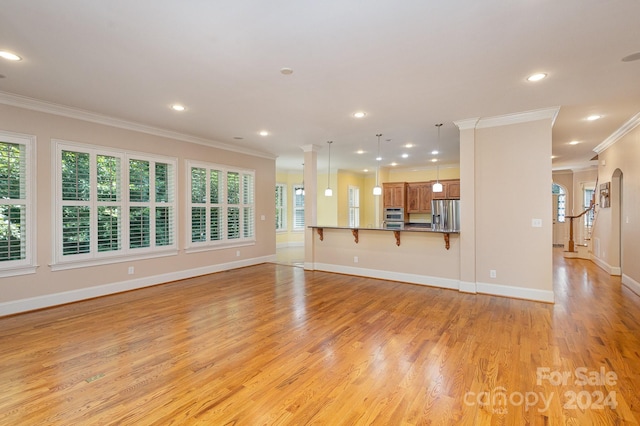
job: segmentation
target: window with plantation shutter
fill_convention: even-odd
[[[35,272],[35,256],[33,242],[35,226],[33,222],[34,204],[35,195],[33,194],[35,177],[34,160],[35,137],[8,132],[0,131],[0,277],[12,276],[26,274]]]
[[[275,221],[276,231],[287,231],[287,223],[286,219],[287,213],[286,209],[287,205],[286,194],[286,184],[276,184],[275,191]]]
[[[254,171],[233,169],[227,166],[188,161],[187,168],[189,187],[189,220],[187,225],[191,236],[187,249],[193,251],[232,246],[250,244],[255,243],[255,228]]]
[[[359,227],[359,221],[360,217],[359,206],[360,197],[359,192],[359,187],[348,185],[348,218],[350,227]]]
[[[117,262],[173,254],[177,251],[176,236],[176,202],[175,198],[176,160],[147,154],[114,150],[109,148],[54,140],[56,156],[56,207],[55,260],[53,270],[97,264]]]
[[[304,230],[305,223],[304,214],[304,187],[301,185],[294,185],[293,190],[293,231],[299,231]]]

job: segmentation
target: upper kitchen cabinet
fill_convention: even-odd
[[[406,208],[407,183],[403,182],[395,182],[393,183],[383,183],[383,208]]]
[[[432,199],[460,199],[460,179],[450,179],[448,180],[442,180],[438,181],[443,185],[443,192],[432,192]]]
[[[431,213],[432,186],[432,182],[411,182],[407,184],[407,212],[411,214],[418,213]]]

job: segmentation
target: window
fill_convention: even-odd
[[[595,202],[595,188],[585,188],[583,194],[583,205],[584,209],[583,211],[591,208],[593,202]],[[591,209],[586,215],[585,220],[585,226],[590,228],[593,224],[595,216],[595,209]]]
[[[286,195],[286,184],[276,184],[275,193],[275,207],[276,231],[287,231],[286,214],[287,216],[286,208],[287,204]]]
[[[294,185],[293,190],[293,230],[296,231],[304,230],[305,225],[304,202],[304,189],[303,185]]]
[[[250,244],[255,243],[255,203],[254,198],[255,184],[253,171],[235,169],[225,166],[188,161],[189,201],[189,219],[187,225],[191,237],[187,248],[196,250]]]
[[[35,257],[33,241],[35,227],[34,218],[34,203],[35,197],[32,182],[35,182],[34,153],[35,137],[0,131],[0,277],[14,276],[31,273],[35,273]]]
[[[557,212],[557,221],[561,223],[565,222],[566,206],[566,195],[564,189],[559,185],[554,183],[552,186],[552,194],[557,195],[557,204],[556,208]]]
[[[56,141],[56,231],[55,270],[92,264],[100,264],[175,253],[177,247],[175,231],[176,227],[175,181],[176,159],[133,153],[95,146]]]
[[[359,211],[359,203],[360,199],[359,192],[359,187],[349,185],[348,190],[348,209],[349,227],[359,227],[360,212]]]

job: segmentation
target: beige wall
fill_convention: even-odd
[[[275,159],[253,156],[107,125],[4,105],[0,105],[0,129],[36,136],[37,172],[36,192],[37,214],[36,252],[38,268],[35,274],[0,279],[0,312],[10,312],[26,307],[38,307],[43,303],[60,303],[111,292],[115,289],[128,289],[171,280],[197,273],[264,261],[275,255],[274,197],[275,175]],[[173,256],[52,272],[49,265],[52,261],[53,216],[51,138],[178,158],[177,186],[178,212],[178,254]],[[188,158],[255,170],[256,186],[256,245],[186,254],[183,249],[189,235],[185,227],[187,215],[185,208],[187,186],[185,164]],[[127,275],[128,266],[135,266],[135,275]]]
[[[552,119],[539,119],[511,124],[490,126],[491,121],[475,130],[473,159],[475,168],[474,183],[467,178],[461,181],[462,188],[473,183],[475,187],[475,223],[475,275],[478,291],[495,293],[505,288],[526,299],[528,293],[534,298],[553,300],[552,265],[552,232],[550,183],[552,178],[551,163],[551,139]],[[532,219],[541,219],[542,227],[532,227]],[[463,216],[461,233],[464,233],[465,216]],[[495,279],[489,275],[492,270],[497,272]]]
[[[635,291],[640,294],[640,264],[637,260],[640,256],[640,193],[640,125],[640,119],[636,119],[635,127],[599,154],[598,180],[599,184],[611,182],[611,208],[598,208],[593,237],[594,241],[594,254],[596,263],[613,273],[621,273],[623,282]]]

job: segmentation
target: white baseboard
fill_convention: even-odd
[[[635,293],[640,296],[640,282],[636,281],[627,275],[626,274],[622,274],[622,283],[632,291]]]
[[[428,286],[459,290],[459,280],[421,275],[396,272],[363,268],[359,268],[339,265],[319,263],[314,263],[311,269],[322,271],[351,275],[361,276],[380,279],[403,282]]]
[[[460,281],[459,286],[459,288],[460,292],[471,293],[475,294],[476,293],[477,293],[476,283],[472,282]]]
[[[529,300],[534,301],[550,303],[554,303],[554,294],[552,290],[544,290],[511,286],[486,283],[477,282],[477,292],[485,294],[505,297]]]
[[[611,275],[620,276],[621,274],[621,267],[615,267],[610,265],[606,262],[603,260],[592,254],[591,259],[594,263],[602,269],[604,270]]]
[[[0,317],[14,314],[83,300],[147,287],[164,283],[227,270],[275,261],[276,255],[270,255],[249,259],[245,259],[237,261],[180,271],[129,280],[69,291],[0,303]]]

